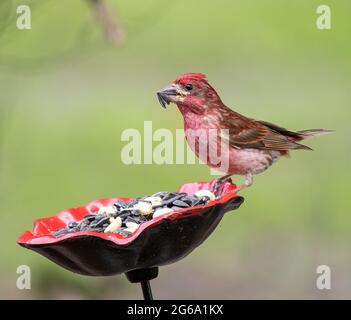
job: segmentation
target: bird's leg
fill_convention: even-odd
[[[251,173],[247,173],[245,176],[245,182],[236,188],[237,189],[233,191],[236,192],[236,193],[252,185],[253,183],[253,174]]]
[[[227,174],[227,175],[220,177],[217,179],[216,179],[215,183],[214,183],[211,191],[217,196],[217,194],[220,194],[222,190],[220,188],[222,184],[232,176],[231,174]]]

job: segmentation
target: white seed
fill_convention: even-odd
[[[122,221],[120,217],[118,217],[112,221],[109,226],[108,225],[104,231],[104,233],[107,233],[114,232],[122,226]]]
[[[113,214],[117,213],[117,208],[114,206],[104,206],[99,209],[98,214],[105,214],[103,215]]]
[[[123,230],[126,231],[133,233],[138,229],[139,225],[137,223],[131,222],[127,222],[126,225],[128,227]]]
[[[114,217],[110,217],[109,220],[110,224],[111,223],[116,219]]]
[[[139,226],[140,225],[134,222],[127,222],[126,224],[127,228],[131,229],[135,229],[136,230]]]
[[[153,218],[155,218],[165,214],[173,212],[174,210],[170,208],[159,208],[157,209],[156,209],[153,215]]]
[[[151,202],[152,206],[161,205],[162,203],[162,199],[159,197],[155,196],[151,196],[149,197],[148,197],[144,199],[143,200],[143,201],[147,201]]]
[[[215,195],[210,191],[208,190],[198,190],[194,195],[200,198],[205,196],[209,197],[210,201],[212,201],[216,199]]]
[[[148,215],[152,213],[153,211],[152,204],[148,202],[143,201],[139,201],[134,207],[137,211],[138,209],[142,215]]]

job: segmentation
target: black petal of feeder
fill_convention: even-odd
[[[33,231],[26,231],[18,238],[18,244],[41,254],[66,269],[79,274],[93,276],[110,276],[125,273],[129,281],[133,283],[141,282],[145,299],[152,299],[149,280],[156,278],[158,274],[158,267],[176,262],[189,254],[207,238],[214,230],[226,212],[239,208],[244,199],[235,193],[236,186],[226,181],[218,190],[222,190],[216,195],[217,199],[206,204],[177,210],[160,216],[141,224],[135,232],[127,237],[117,233],[105,233],[90,231],[80,231],[68,233],[59,237],[53,236],[52,232],[66,227],[69,222],[82,220],[85,215],[96,213],[102,206],[112,206],[117,200],[130,201],[126,198],[110,198],[93,201],[84,206],[65,210],[49,218],[40,219],[35,221]],[[212,190],[215,180],[210,182],[200,182],[188,183],[179,188],[177,192],[184,192],[191,195],[200,190]]]

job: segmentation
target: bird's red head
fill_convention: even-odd
[[[188,73],[179,77],[172,82],[172,84],[166,87],[157,93],[159,101],[164,108],[171,102],[177,104],[177,105],[182,113],[188,112],[203,113],[212,106],[220,104],[221,100],[216,92],[206,79],[205,75],[201,73]]]

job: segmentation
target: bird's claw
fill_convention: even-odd
[[[213,192],[216,197],[216,199],[219,199],[221,196],[223,191],[224,185],[224,183],[228,181],[231,178],[227,177],[223,178],[224,177],[217,178],[211,189],[212,193]]]

